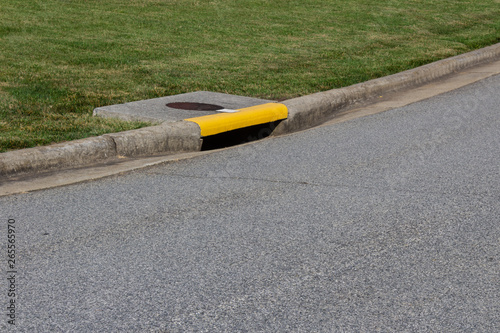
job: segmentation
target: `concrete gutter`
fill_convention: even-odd
[[[202,138],[201,127],[196,121],[179,121],[177,122],[166,122],[156,126],[84,139],[41,147],[18,150],[0,154],[0,177],[9,177],[64,169],[114,161],[121,157],[134,157],[201,151]],[[331,119],[347,108],[373,100],[381,95],[423,85],[459,71],[500,58],[500,43],[482,49],[439,61],[407,71],[343,88],[330,90],[288,100],[281,102],[288,109],[287,118],[277,126],[271,135],[278,135],[302,130],[319,125]],[[229,116],[221,116],[220,121],[227,121]],[[208,127],[202,123],[208,129],[218,124],[212,124]],[[286,117],[281,115],[281,119]]]

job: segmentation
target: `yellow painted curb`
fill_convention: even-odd
[[[222,113],[198,117],[185,119],[185,121],[189,121],[197,123],[201,129],[201,136],[203,137],[217,134],[233,130],[271,122],[279,120],[286,119],[288,115],[288,109],[284,104],[278,103],[269,103],[260,105],[239,109],[239,112],[229,113]]]

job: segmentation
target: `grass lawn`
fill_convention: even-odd
[[[394,73],[499,42],[500,38],[500,0],[494,0],[155,0],[2,0],[0,7],[0,151],[30,147],[140,127],[146,123],[129,123],[91,117],[94,107],[200,90],[204,90],[275,99],[283,99],[349,85]]]

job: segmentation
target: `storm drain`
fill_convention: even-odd
[[[214,135],[203,137],[202,147],[202,151],[217,149],[233,146],[261,139],[268,137],[276,127],[279,121],[275,122],[267,123],[248,127],[230,131]],[[173,102],[165,104],[167,107],[176,109],[194,111],[205,111],[228,112],[238,112],[238,110],[227,109],[219,105],[194,102]]]
[[[263,139],[271,135],[274,130],[281,121],[280,119],[278,121],[247,127],[226,132],[214,135],[208,136],[202,138],[202,144],[201,151],[225,148]]]
[[[98,107],[94,109],[94,116],[109,118],[115,118],[127,121],[143,121],[157,123],[179,122],[187,119],[219,114],[228,113],[237,113],[242,109],[275,102],[271,100],[206,91],[199,91],[125,103]],[[223,133],[202,137],[203,142],[202,149],[206,150],[227,147],[264,138],[270,135],[279,122],[274,122],[233,130]]]

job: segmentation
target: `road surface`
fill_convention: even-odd
[[[464,88],[398,109],[277,138],[273,138],[196,157],[84,183],[0,198],[1,242],[4,255],[1,299],[3,312],[0,331],[39,332],[496,332],[500,331],[500,93],[500,76],[494,76]],[[15,226],[15,273],[7,273],[8,224]],[[15,300],[15,326],[8,323],[9,301]],[[14,287],[16,296],[8,296],[8,289]]]

